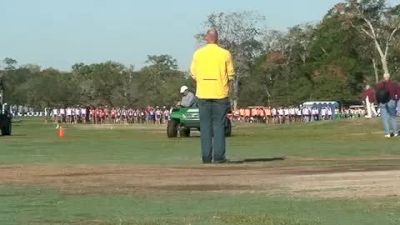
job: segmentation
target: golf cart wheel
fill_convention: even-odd
[[[180,136],[183,137],[190,137],[190,130],[191,129],[184,127],[180,130]]]
[[[168,138],[176,138],[178,133],[178,123],[174,120],[170,120],[169,122],[168,120],[167,129],[167,134]]]
[[[1,127],[1,133],[3,136],[7,136],[11,135],[11,121],[9,120],[5,120]]]
[[[6,131],[4,135],[8,136],[11,135],[11,123],[8,123],[10,124],[6,127]]]
[[[232,133],[232,124],[230,119],[227,119],[226,125],[225,128],[225,135],[226,137],[230,137]]]

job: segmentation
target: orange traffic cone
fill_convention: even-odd
[[[59,128],[59,132],[58,135],[60,138],[64,138],[65,134],[64,129],[61,125]]]

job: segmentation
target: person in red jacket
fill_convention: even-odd
[[[376,99],[379,104],[381,115],[383,125],[386,139],[387,138],[399,136],[399,132],[397,122],[397,104],[399,100],[399,87],[397,83],[393,82],[390,78],[390,74],[384,74],[384,80],[377,85],[376,94]]]
[[[366,85],[362,95],[362,100],[366,108],[367,113],[366,118],[370,118],[378,116],[377,115],[377,114],[375,106],[376,99],[375,98],[375,90],[368,85]]]

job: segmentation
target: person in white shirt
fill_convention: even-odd
[[[322,107],[320,111],[320,118],[321,120],[325,120],[326,118],[325,119],[326,113],[326,108],[324,107]]]
[[[284,124],[289,123],[289,109],[288,108],[284,108],[283,111],[284,114],[283,121]]]
[[[56,123],[59,119],[58,111],[55,107],[52,111],[53,119],[54,122]]]
[[[296,121],[298,122],[302,122],[302,110],[300,108],[296,108],[295,113],[296,111]]]
[[[166,109],[165,109],[164,113],[165,119],[165,125],[170,119],[170,110]]]
[[[333,116],[333,112],[331,107],[328,107],[327,110],[327,115],[329,120],[333,120],[334,119]]]
[[[284,121],[284,110],[281,108],[279,108],[278,111],[278,116],[279,124],[282,124]]]
[[[318,121],[319,117],[318,119],[319,115],[319,110],[317,108],[313,107],[311,110],[312,116],[312,121]]]
[[[66,122],[66,119],[65,110],[66,109],[62,108],[59,110],[61,119],[60,118],[61,122]]]
[[[75,119],[74,121],[75,117],[75,108],[71,108],[71,122],[69,123],[74,123]]]
[[[308,109],[307,107],[303,107],[302,110],[303,122],[307,123],[308,121],[309,123],[309,114]]]
[[[159,108],[157,108],[155,112],[155,118],[156,124],[161,124],[161,112]]]
[[[121,109],[121,118],[120,123],[125,124],[127,123],[127,118],[128,114],[126,109],[124,107],[122,108]]]
[[[71,120],[72,112],[71,108],[67,107],[66,112],[66,121],[67,123],[71,123]]]
[[[134,115],[133,113],[134,117],[134,123],[139,123],[139,115],[140,113],[138,109],[134,110]]]
[[[85,108],[82,108],[80,109],[81,121],[84,123],[88,122],[86,120],[86,109]]]
[[[75,111],[74,114],[74,122],[76,123],[80,122],[81,116],[80,112],[80,108],[75,108],[74,111]]]
[[[277,123],[277,111],[275,107],[271,109],[272,123],[275,124]]]
[[[293,107],[292,106],[289,110],[290,120],[292,122],[296,122],[296,109]]]

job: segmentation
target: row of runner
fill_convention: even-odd
[[[318,108],[316,107],[276,107],[252,107],[250,108],[244,108],[234,111],[233,112],[232,119],[238,121],[262,123],[273,124],[282,124],[296,122],[308,122],[324,120],[329,120],[334,119],[334,109],[327,107]]]
[[[266,107],[253,107],[245,109],[241,109],[234,111],[231,116],[232,120],[253,123],[281,124],[296,122],[308,122],[328,120],[339,119],[349,119],[362,118],[366,116],[366,111],[363,107],[336,109],[329,107],[280,107],[276,108]]]
[[[45,114],[51,116],[55,122],[64,123],[79,123],[102,124],[142,123],[155,124],[166,124],[170,117],[170,109],[166,107],[149,107],[144,109],[124,108],[115,108],[101,107],[97,108],[93,107],[69,107],[49,110],[51,111]],[[365,116],[365,110],[359,109],[345,109],[342,111],[335,110],[329,107],[324,107],[320,108],[314,107],[254,107],[250,108],[242,108],[233,112],[228,116],[233,120],[239,122],[275,124],[283,124],[297,122],[309,122],[327,120],[331,120],[337,118],[359,118]]]
[[[112,123],[116,124],[129,123],[145,123],[162,124],[166,123],[169,119],[170,115],[170,110],[166,107],[146,107],[145,109],[123,108],[115,108],[101,107],[97,108],[93,107],[66,107],[68,108],[51,109],[51,116],[55,122],[62,123],[80,123],[103,124],[107,124]]]

